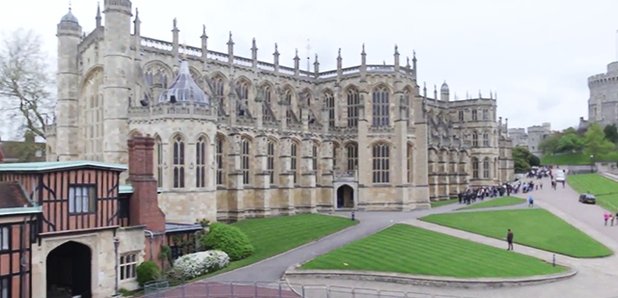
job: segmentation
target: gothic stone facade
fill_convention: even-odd
[[[96,29],[84,36],[76,19],[58,24],[58,97],[56,125],[49,129],[49,158],[61,160],[84,159],[121,163],[127,163],[126,139],[132,134],[155,136],[155,169],[160,189],[159,202],[169,221],[191,222],[198,218],[233,220],[246,217],[352,208],[371,210],[406,210],[429,207],[430,198],[445,198],[470,185],[495,184],[508,178],[508,166],[495,166],[499,156],[498,128],[495,120],[496,102],[492,99],[446,102],[421,96],[417,82],[416,58],[402,66],[397,48],[391,65],[367,65],[363,48],[361,66],[343,68],[341,54],[337,59],[337,69],[330,71],[320,71],[316,55],[313,72],[300,70],[298,55],[294,59],[294,68],[279,65],[279,55],[276,45],[272,63],[258,61],[255,40],[249,58],[234,56],[234,43],[230,34],[227,53],[209,50],[205,31],[201,38],[201,48],[179,46],[179,30],[174,19],[171,43],[141,36],[139,16],[135,15],[131,33],[131,2],[127,0],[104,0],[104,27],[99,12],[96,18]],[[427,132],[437,130],[446,135],[470,135],[476,128],[492,136],[486,148],[472,148],[468,143],[436,142]],[[454,124],[458,109],[468,113],[481,105],[492,117],[482,120]],[[492,167],[487,176],[472,176],[472,161],[480,163],[489,158]],[[455,164],[455,168],[437,168],[444,163]]]

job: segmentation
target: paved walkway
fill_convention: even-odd
[[[474,297],[579,297],[594,296],[595,298],[618,297],[618,256],[593,259],[578,259],[557,255],[557,262],[576,268],[578,274],[570,279],[547,284],[498,288],[494,289],[474,288],[470,289],[425,287],[376,282],[305,278],[288,280],[292,283],[309,285],[314,284],[427,293],[435,295],[444,295]],[[355,240],[359,239],[399,222],[414,225],[501,248],[505,246],[504,241],[499,240],[418,221],[417,218],[430,214],[448,212],[461,207],[458,203],[433,209],[408,212],[357,212],[357,217],[361,222],[360,224],[288,252],[249,266],[208,279],[208,281],[225,281],[246,282],[279,280],[286,269],[291,266],[305,261]],[[578,194],[568,186],[563,189],[560,185],[555,191],[550,188],[549,180],[545,179],[543,183],[546,188],[531,193],[535,199],[535,206],[543,208],[562,218],[618,253],[618,227],[604,226],[602,216],[605,210],[595,205],[585,205],[578,202]],[[553,254],[533,248],[516,245],[516,252],[531,255],[551,262]],[[524,199],[529,194],[517,194]],[[520,204],[510,208],[521,208]],[[338,215],[349,216],[349,212]]]

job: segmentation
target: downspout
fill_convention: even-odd
[[[145,229],[144,232],[149,235],[150,240],[149,241],[149,246],[150,260],[153,260],[153,255],[152,244],[154,236],[154,233],[152,231]]]

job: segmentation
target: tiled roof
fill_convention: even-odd
[[[93,161],[58,161],[56,162],[40,162],[18,163],[8,163],[0,164],[0,172],[46,172],[66,169],[83,168],[97,168],[121,171],[127,170],[127,166],[123,164],[119,164],[105,163]]]

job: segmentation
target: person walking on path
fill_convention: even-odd
[[[604,215],[604,225],[607,226],[607,222],[608,222],[610,215],[608,212],[605,212]]]
[[[511,229],[508,229],[507,234],[507,240],[508,246],[507,250],[513,250],[513,241],[514,235]]]
[[[528,197],[528,207],[533,207],[534,201],[533,197],[530,194]]]

